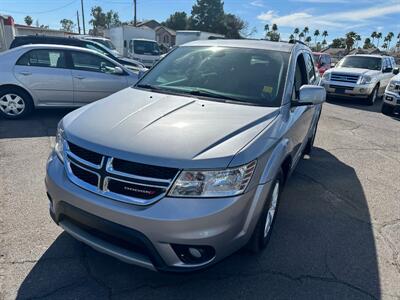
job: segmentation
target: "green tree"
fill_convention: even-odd
[[[303,30],[304,36],[307,36],[308,32],[309,34],[309,29],[306,25],[306,28],[305,26]]]
[[[390,49],[390,44],[392,40],[393,36],[394,38],[394,34],[393,32],[389,32],[387,35],[388,49]]]
[[[73,32],[73,30],[75,26],[72,20],[67,19],[63,19],[60,21],[61,27],[61,29],[68,32]]]
[[[352,50],[355,43],[355,41],[357,34],[353,31],[346,33],[345,44],[346,44],[346,48],[349,52],[350,51]]]
[[[322,34],[322,35],[324,38],[325,40],[328,35],[328,31],[324,30]]]
[[[336,38],[334,39],[333,39],[331,44],[330,47],[333,48],[346,48],[346,46],[345,39],[343,38]]]
[[[366,38],[364,41],[363,49],[364,47],[364,49],[368,49],[374,47],[373,43],[372,43],[370,38]]]
[[[119,18],[119,14],[118,13],[113,11],[114,10],[111,10],[107,12],[105,16],[105,26],[106,28],[110,28],[112,27],[121,25],[121,22]]]
[[[248,24],[239,17],[233,14],[225,14],[224,17],[224,30],[223,34],[228,38],[233,39],[238,39],[242,38],[242,35],[247,35],[247,34],[243,32],[247,29],[248,25]]]
[[[311,36],[307,36],[309,37],[306,37],[305,42],[309,45],[312,39]]]
[[[388,44],[386,41],[382,46],[382,48],[387,49],[388,48]]]
[[[320,34],[320,32],[318,29],[314,31],[315,40],[315,44],[317,44],[317,39]]]
[[[295,40],[295,38],[294,34],[291,34],[289,37],[289,41],[291,41]]]
[[[373,46],[374,44],[375,38],[377,38],[377,32],[375,31],[374,32],[373,31],[371,35],[372,41]]]
[[[224,20],[225,12],[224,14],[223,2],[220,0],[197,0],[192,8],[190,20],[190,25],[191,29],[199,30],[204,31],[216,33],[224,33]]]
[[[272,30],[268,32],[267,33],[267,39],[269,39],[271,41],[279,41],[280,39],[280,34],[278,32],[278,28],[277,24],[273,24],[272,26]]]
[[[362,40],[360,35],[357,34],[355,37],[356,44],[356,48],[358,48],[358,43]]]
[[[305,35],[304,32],[300,32],[299,37],[300,42],[302,39],[302,37],[303,39]]]
[[[322,46],[325,47],[327,44],[327,42],[325,38],[322,42]]]
[[[106,14],[105,14],[100,6],[96,6],[91,8],[91,14],[92,18],[89,22],[93,27],[93,29],[102,28],[100,27],[105,28],[106,26]]]
[[[187,29],[188,25],[188,17],[186,13],[187,12],[174,12],[176,13],[170,15],[168,19],[164,22],[162,22],[162,26],[163,25],[174,30],[182,30]]]
[[[31,26],[33,22],[33,21],[32,17],[28,15],[28,17],[27,15],[24,19],[25,24],[26,22],[26,25]]]
[[[265,35],[265,37],[266,39],[269,31],[269,24],[266,24],[264,27]]]

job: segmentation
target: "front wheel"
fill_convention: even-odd
[[[392,106],[385,103],[382,104],[381,112],[385,115],[391,116],[393,114],[393,110],[394,110]]]
[[[371,93],[368,97],[368,99],[367,104],[371,106],[374,105],[375,102],[378,96],[379,85],[378,87],[378,85],[376,86],[375,87]]]
[[[267,245],[271,235],[273,226],[275,222],[276,216],[277,211],[279,203],[281,191],[283,186],[283,174],[281,169],[272,183],[270,192],[268,197],[264,205],[263,210],[260,216],[255,229],[251,238],[247,246],[249,250],[255,253],[261,252]]]
[[[9,88],[11,89],[5,89],[0,92],[0,113],[4,118],[11,119],[16,119],[21,118],[29,114],[33,109],[33,103],[30,97],[27,93],[17,89]]]

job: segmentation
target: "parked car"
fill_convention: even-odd
[[[391,80],[386,89],[385,94],[383,98],[382,111],[383,114],[387,115],[391,115],[395,112],[396,112],[400,113],[400,77],[398,69],[396,69],[394,73],[397,74]]]
[[[122,57],[121,53],[120,53],[117,51],[115,46],[110,39],[102,37],[96,36],[89,36],[85,35],[87,36],[80,36],[81,39],[91,40],[100,44],[107,48],[114,56],[118,57]]]
[[[137,81],[138,75],[129,70],[118,63],[95,51],[78,47],[54,45],[26,45],[0,53],[0,115],[6,118],[14,119],[26,116],[35,108],[60,107],[76,107],[84,105],[107,96],[131,85]]]
[[[133,39],[129,41],[128,56],[133,59],[138,61],[145,65],[148,68],[152,67],[160,58],[160,51],[159,46],[156,41],[152,40],[144,39]]]
[[[328,70],[331,68],[332,63],[330,55],[326,53],[315,52],[313,53],[315,64],[316,62],[316,66],[321,76]]]
[[[19,36],[14,39],[10,47],[10,49],[23,45],[32,44],[47,44],[66,45],[85,48],[89,49],[94,50],[106,56],[128,68],[136,72],[146,67],[143,64],[135,60],[116,55],[101,44],[87,39],[71,38],[58,37],[48,36],[36,35],[34,36]]]
[[[392,64],[392,60],[390,56],[368,55],[348,55],[339,62],[334,69],[331,69],[325,72],[322,78],[322,83],[326,89],[328,96],[337,96],[350,98],[354,97],[366,99],[366,103],[369,105],[373,105],[378,97],[384,94],[385,89],[393,75],[393,70],[395,66]]]
[[[154,270],[175,271],[189,271],[206,267],[219,261],[245,245],[257,252],[265,247],[270,237],[284,184],[303,155],[309,154],[312,148],[322,107],[326,94],[325,89],[319,85],[310,49],[302,44],[249,40],[207,40],[188,43],[175,49],[145,74],[135,86],[117,93],[99,102],[88,105],[65,116],[59,123],[55,148],[47,163],[46,187],[50,203],[50,213],[55,222],[73,236],[94,248],[127,262]]]

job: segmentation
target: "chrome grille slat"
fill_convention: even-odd
[[[357,83],[359,78],[359,75],[344,74],[338,73],[332,73],[331,76],[331,81],[343,82],[352,83]]]
[[[64,145],[64,153],[65,168],[69,179],[75,184],[85,189],[95,193],[109,198],[115,200],[127,203],[141,205],[148,205],[157,201],[166,195],[172,184],[178,175],[180,170],[176,170],[175,176],[169,180],[155,177],[146,177],[114,170],[112,163],[114,158],[109,156],[104,155],[93,152],[95,156],[101,155],[101,164],[97,165],[82,158],[70,151],[68,141]],[[76,168],[80,168],[99,177],[97,186],[83,180],[84,176],[74,173],[71,167],[71,163]],[[150,171],[159,167],[149,165]],[[140,195],[136,197],[130,196],[131,194]],[[90,153],[90,150],[80,148]],[[94,178],[88,180],[93,182]],[[119,190],[116,192],[112,188]],[[153,193],[155,197],[150,197]],[[141,167],[146,166],[142,164]],[[111,182],[112,187],[109,186]]]

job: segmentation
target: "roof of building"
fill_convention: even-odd
[[[15,24],[15,27],[18,28],[30,30],[35,31],[42,31],[62,33],[74,35],[78,35],[78,33],[71,32],[60,30],[47,28],[41,27],[31,26],[20,24]]]
[[[161,29],[163,29],[167,31],[170,35],[174,36],[176,35],[176,31],[165,26],[161,25],[162,26],[159,26],[154,29],[156,32]]]

